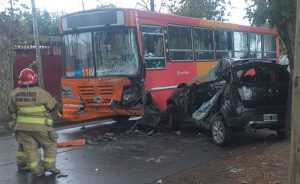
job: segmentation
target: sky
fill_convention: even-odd
[[[42,9],[46,9],[49,11],[55,11],[69,13],[82,10],[82,1],[84,1],[84,5],[85,9],[91,9],[95,8],[98,3],[97,0],[40,0],[35,0],[36,8]],[[244,0],[231,0],[231,16],[227,18],[230,20],[228,22],[245,25],[249,25],[249,21],[242,19],[245,15],[246,11],[245,10],[246,4]],[[138,1],[140,0],[98,0],[104,3],[111,3],[117,5],[118,7],[129,8],[135,8]],[[0,10],[4,8],[3,7],[7,6],[9,0],[0,0]],[[28,5],[29,7],[31,4],[31,0],[19,0],[20,2]],[[160,0],[155,0],[156,2],[160,2]]]

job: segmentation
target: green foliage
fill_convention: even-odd
[[[37,10],[36,13],[37,18],[38,30],[40,35],[49,35],[58,34],[58,22],[59,14],[55,12],[49,12],[45,10],[41,11],[42,10]],[[18,20],[20,25],[21,30],[28,33],[33,34],[32,17],[32,16],[31,12],[27,11],[23,11]]]
[[[246,16],[251,23],[253,25],[257,26],[266,25],[272,27],[276,27],[282,25],[291,20],[295,19],[296,15],[296,1],[294,0],[246,0],[247,4],[248,2],[247,14]]]
[[[209,19],[221,21],[225,21],[226,20],[224,17],[226,13],[226,7],[228,3],[230,6],[230,1],[220,0],[180,0],[179,5],[176,11],[175,10],[175,14],[193,17]]]
[[[0,13],[0,27],[2,27],[8,29],[10,33],[10,36],[15,40],[21,40],[24,38],[29,37],[34,34],[33,33],[33,26],[31,10],[27,5],[22,4],[18,3],[18,0],[12,0],[13,9],[9,8],[8,8],[4,11]],[[37,17],[38,29],[40,35],[54,35],[58,34],[58,17],[62,15],[56,12],[49,12],[45,10],[42,11],[37,9],[36,12]]]
[[[228,5],[231,5],[230,0],[159,0],[155,0],[155,11],[160,12],[170,12],[168,13],[179,15],[192,17],[209,19],[221,21],[225,21],[226,19],[224,18],[226,14],[226,7],[228,7]],[[150,0],[138,0],[140,1],[136,4],[136,8],[137,8],[150,11]]]

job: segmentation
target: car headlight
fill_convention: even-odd
[[[73,93],[70,87],[68,86],[62,86],[61,89],[61,94],[62,98],[73,98]]]

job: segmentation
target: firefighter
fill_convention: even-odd
[[[51,172],[54,174],[59,174],[60,170],[56,168],[57,143],[58,135],[54,128],[52,127],[53,123],[53,119],[50,114],[58,110],[58,103],[48,92],[38,87],[38,81],[37,74],[32,69],[26,68],[20,72],[19,79],[19,87],[13,90],[10,95],[10,100],[9,109],[16,122],[15,128],[15,134],[18,145],[20,145],[22,149],[18,149],[16,154],[17,160],[17,164],[21,167],[27,167],[24,164],[24,157],[23,153],[25,153],[26,162],[31,171],[36,177],[44,175],[45,171]],[[42,159],[38,148],[41,147],[44,153],[44,158]],[[20,160],[18,160],[19,156]]]

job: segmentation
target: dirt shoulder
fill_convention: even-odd
[[[204,165],[199,165],[193,168],[166,178],[164,178],[162,183],[166,184],[285,184],[288,180],[289,154],[290,142],[288,139],[283,141],[268,143],[265,142],[250,146],[244,146],[240,149],[235,149],[222,156],[218,159]]]

